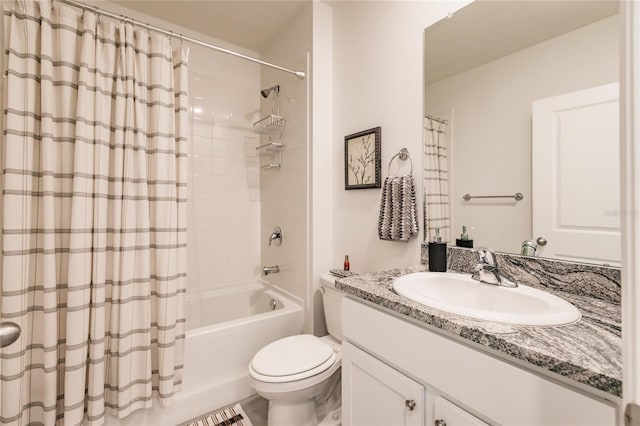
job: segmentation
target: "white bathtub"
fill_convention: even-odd
[[[123,426],[154,425],[175,425],[222,406],[247,397],[254,393],[247,381],[247,368],[252,357],[261,348],[271,342],[284,337],[301,333],[303,322],[303,309],[300,301],[265,283],[259,282],[216,287],[187,297],[187,330],[182,391],[175,397],[172,406],[160,408],[156,400],[154,409],[139,411],[122,420],[109,416],[106,424]]]

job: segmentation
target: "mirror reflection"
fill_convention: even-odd
[[[557,258],[574,261],[620,265],[618,78],[620,26],[616,1],[492,1],[478,0],[456,12],[451,18],[436,23],[425,30],[425,106],[423,156],[425,240],[431,240],[437,227],[444,240],[452,244],[464,239],[463,245],[486,246],[499,251]]]

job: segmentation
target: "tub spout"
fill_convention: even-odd
[[[263,269],[263,275],[266,276],[270,274],[277,273],[281,272],[280,271],[280,269],[279,265],[275,265],[273,266],[264,266]]]

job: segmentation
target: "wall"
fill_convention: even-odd
[[[309,103],[310,76],[302,80],[295,76],[264,67],[262,71],[262,89],[280,84],[280,110],[285,119],[285,129],[282,140],[285,145],[282,154],[282,164],[279,170],[261,170],[261,195],[263,202],[261,216],[261,231],[259,235],[261,250],[261,265],[280,265],[280,273],[267,276],[266,280],[299,298],[309,307],[308,269],[309,265],[309,211],[308,207],[309,187]],[[262,53],[261,59],[292,69],[309,71],[309,53],[312,48],[312,7],[311,2],[297,17],[286,26]],[[280,225],[284,236],[282,246],[267,246],[274,225]],[[309,331],[313,330],[312,309],[306,309],[304,330]],[[262,117],[271,114],[271,97],[260,104]],[[267,143],[268,139],[263,135],[261,143]]]
[[[194,101],[203,104],[203,109],[209,116],[194,121],[194,139],[190,188],[194,195],[191,200],[194,205],[190,222],[190,292],[201,286],[248,280],[260,276],[263,265],[280,265],[281,273],[269,275],[266,280],[299,298],[309,307],[319,302],[316,291],[309,283],[311,251],[310,240],[310,127],[310,88],[312,79],[309,60],[312,47],[312,7],[318,6],[311,4],[286,26],[264,51],[259,54],[173,26],[169,27],[228,48],[290,68],[308,71],[304,81],[285,73],[208,51],[203,56],[202,69],[195,62],[201,55],[192,50],[190,70],[202,88]],[[255,156],[255,146],[269,141],[252,133],[252,123],[271,113],[271,97],[265,101],[260,95],[260,89],[281,84],[280,107],[286,122],[282,168],[278,170],[260,170],[260,164],[269,160]],[[283,228],[284,240],[281,247],[268,246],[268,239],[275,224]],[[138,13],[115,7],[109,9],[152,23],[159,22]],[[305,331],[313,331],[313,309],[306,309]],[[212,269],[221,274],[212,277]],[[212,63],[215,58],[225,63]]]
[[[188,183],[189,194],[188,241],[188,291],[190,300],[198,300],[200,290],[207,287],[251,281],[260,276],[260,217],[261,211],[260,178],[255,148],[260,141],[251,124],[258,119],[260,106],[261,69],[259,65],[189,43],[184,43],[189,49],[189,90],[191,113],[191,136]],[[162,27],[223,47],[256,57],[257,53],[233,45],[157,19],[112,3],[99,2],[98,7]],[[197,326],[199,318],[199,303],[188,305],[190,327]],[[176,36],[174,44],[180,43]]]
[[[192,128],[191,151],[189,157],[189,190],[188,245],[189,249],[188,268],[190,299],[198,300],[198,290],[216,286],[254,280],[259,273],[260,254],[260,178],[255,148],[259,139],[251,125],[258,118],[260,82],[260,70],[258,65],[213,52],[198,45],[190,48],[189,62],[190,104],[192,111]],[[190,309],[192,323],[196,323],[197,310]],[[200,307],[199,302],[192,307]]]
[[[462,224],[468,226],[470,235],[477,245],[487,245],[497,250],[517,252],[523,240],[535,237],[531,234],[531,104],[534,100],[618,81],[619,33],[619,16],[613,16],[603,20],[432,84],[426,88],[426,112],[450,118],[450,134],[452,140],[451,195],[454,236],[459,235]],[[462,202],[463,194],[512,194],[520,191],[526,197],[521,201]]]
[[[332,181],[335,171],[341,169],[332,163],[334,147],[333,140],[333,115],[332,103],[333,81],[333,12],[329,3],[316,0],[313,4],[313,40],[311,81],[312,85],[312,95],[311,110],[312,114],[311,173],[311,218],[310,253],[311,265],[308,278],[309,286],[309,298],[313,311],[314,319],[313,330],[316,335],[326,334],[320,279],[320,275],[334,267],[332,240],[333,217],[331,213],[333,204],[332,195]]]
[[[352,270],[362,272],[381,270],[397,266],[415,265],[420,262],[420,246],[422,231],[408,243],[382,241],[376,236],[381,193],[380,189],[344,191],[344,135],[378,126],[382,126],[382,154],[381,169],[383,181],[387,174],[389,159],[403,147],[408,148],[414,162],[419,221],[422,229],[422,208],[421,155],[423,100],[423,32],[425,28],[468,2],[452,1],[364,1],[333,2],[333,112],[332,163],[334,168],[332,180],[333,200],[332,212],[333,220],[332,238],[333,267],[342,267],[343,255],[350,254]],[[400,172],[409,170],[404,163]]]

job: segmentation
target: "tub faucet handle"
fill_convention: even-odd
[[[282,230],[281,230],[280,226],[275,226],[269,239],[268,244],[270,247],[275,240],[275,246],[281,246],[283,238]]]

